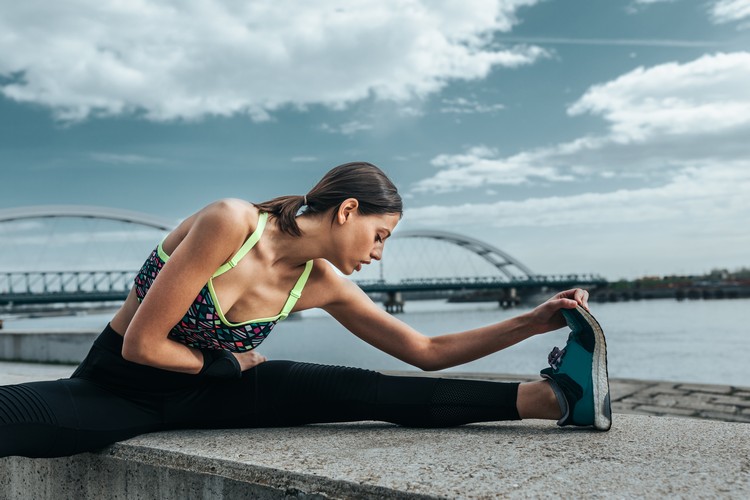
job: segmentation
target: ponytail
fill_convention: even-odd
[[[269,215],[276,218],[278,227],[281,231],[294,236],[301,236],[302,232],[296,221],[297,215],[320,214],[338,206],[348,198],[356,198],[359,203],[358,212],[364,215],[397,213],[400,217],[403,212],[402,201],[397,189],[384,172],[374,165],[364,162],[354,162],[337,166],[328,172],[305,196],[282,196],[256,205],[260,211],[269,213]],[[334,212],[332,220],[336,220]]]

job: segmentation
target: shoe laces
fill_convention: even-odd
[[[548,356],[548,361],[549,365],[554,369],[552,370],[558,370],[560,366],[561,361],[566,351],[566,348],[561,349],[554,347]]]

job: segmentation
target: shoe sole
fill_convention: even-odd
[[[593,394],[594,398],[594,428],[603,431],[608,431],[611,427],[612,422],[611,415],[611,407],[607,363],[606,340],[602,328],[593,316],[581,306],[577,306],[576,309],[592,329],[594,333],[595,339],[592,367]]]

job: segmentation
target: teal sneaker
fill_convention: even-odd
[[[541,376],[549,381],[561,407],[562,417],[556,424],[561,425],[593,426],[597,430],[608,431],[611,427],[611,409],[607,367],[606,342],[601,327],[591,314],[578,305],[575,309],[561,309],[562,314],[571,330],[566,345],[562,350],[555,347],[550,354],[548,360],[551,367],[541,370]]]

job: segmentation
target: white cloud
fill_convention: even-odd
[[[589,114],[602,117],[608,125],[608,133],[600,136],[585,136],[569,142],[522,152],[512,156],[504,157],[484,146],[470,149],[463,154],[437,156],[431,162],[442,169],[433,176],[420,181],[413,187],[416,192],[443,192],[488,185],[515,185],[534,181],[552,182],[569,181],[572,175],[599,175],[606,178],[621,176],[647,176],[656,171],[680,172],[698,161],[729,162],[750,157],[750,85],[750,52],[709,55],[684,64],[668,63],[649,68],[638,68],[609,82],[591,87],[582,97],[567,109],[570,115]]]
[[[135,165],[148,164],[161,164],[165,163],[165,159],[132,154],[122,154],[98,152],[94,152],[90,154],[91,159],[104,163]]]
[[[750,0],[719,0],[714,3],[710,10],[710,15],[713,22],[719,24],[733,22],[743,20],[750,17]]]
[[[373,125],[363,123],[357,120],[354,120],[334,126],[324,123],[319,126],[320,130],[334,134],[351,135],[361,131],[373,130]]]
[[[481,103],[474,99],[469,99],[460,97],[453,99],[442,99],[443,107],[439,108],[441,113],[469,114],[480,113],[491,113],[502,110],[506,107],[501,104],[487,104]]]
[[[587,113],[601,116],[609,122],[612,140],[626,142],[642,140],[659,135],[675,135],[714,134],[750,124],[750,52],[707,55],[688,63],[668,63],[649,68],[640,67],[612,81],[591,88],[567,110],[572,115]]]
[[[483,146],[477,146],[469,149],[463,154],[451,155],[439,155],[431,160],[431,164],[441,169],[435,176],[422,180],[416,184],[414,191],[419,192],[446,192],[469,188],[476,188],[488,185],[520,185],[534,180],[559,181],[568,181],[573,179],[570,175],[561,174],[556,168],[542,165],[535,165],[525,154],[504,158],[499,156],[497,150]]]
[[[750,213],[750,161],[745,160],[719,166],[699,164],[684,169],[664,186],[618,190],[610,192],[594,192],[565,196],[556,196],[515,201],[502,201],[491,203],[470,203],[453,206],[439,205],[408,209],[406,215],[411,223],[415,222],[426,225],[444,225],[446,220],[461,220],[468,224],[472,221],[482,226],[507,227],[521,226],[538,227],[599,224],[604,225],[679,220],[694,224],[706,222],[718,224],[722,221],[746,221]]]
[[[483,79],[493,68],[529,65],[547,53],[541,48],[525,45],[502,49],[492,48],[492,34],[509,31],[517,21],[515,14],[520,7],[534,4],[539,0],[378,0],[298,2],[289,0],[270,2],[242,2],[197,0],[131,1],[80,0],[74,3],[27,0],[23,2],[2,2],[0,17],[0,75],[6,78],[0,90],[6,98],[50,107],[61,120],[80,120],[91,116],[137,113],[150,120],[197,119],[207,115],[245,114],[262,121],[280,107],[320,104],[340,109],[353,102],[372,97],[399,101],[420,98],[440,90],[450,81]]]
[[[305,163],[314,162],[318,161],[318,158],[313,156],[296,156],[292,158],[291,157],[291,161],[297,163]]]

